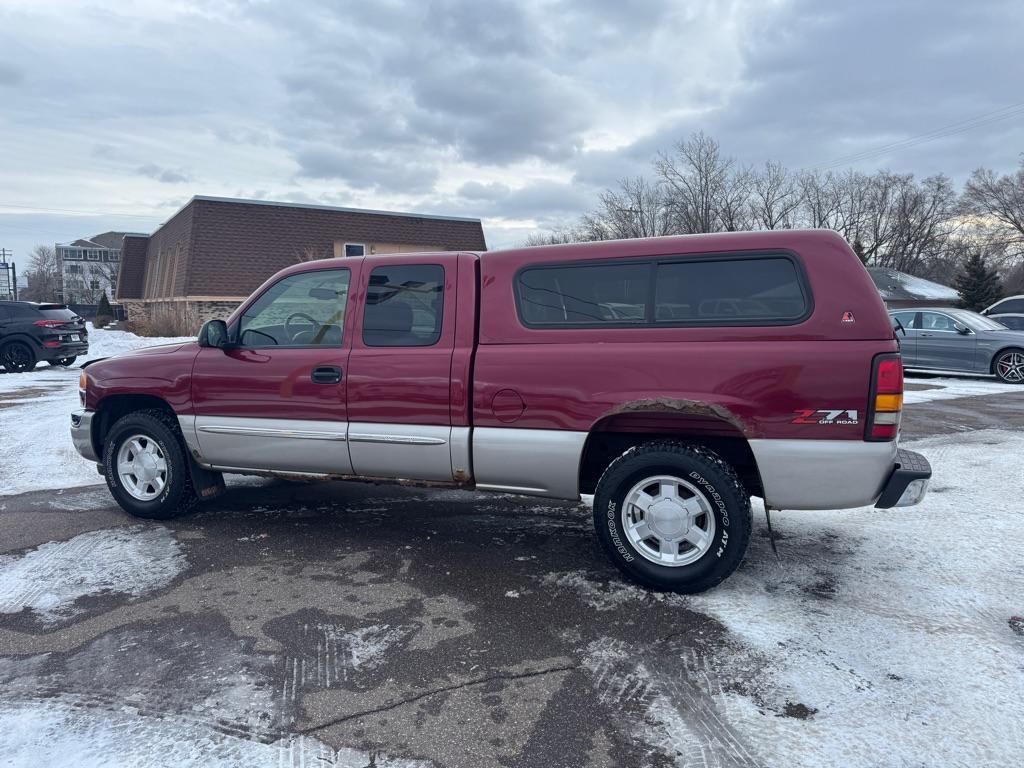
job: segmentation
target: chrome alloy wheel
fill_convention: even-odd
[[[132,497],[140,501],[150,501],[158,497],[165,487],[168,479],[168,471],[166,459],[158,443],[150,437],[142,434],[135,434],[122,443],[117,455],[116,468],[122,486]]]
[[[1010,351],[1001,355],[998,359],[996,365],[996,370],[1000,378],[1007,382],[1016,383],[1024,383],[1024,352],[1016,351]]]
[[[635,550],[646,559],[657,564],[674,567],[692,564],[705,555],[711,548],[716,533],[716,519],[708,501],[692,484],[678,477],[660,475],[646,478],[635,485],[626,495],[622,509],[622,525],[628,539]]]

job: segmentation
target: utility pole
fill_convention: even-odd
[[[17,285],[16,266],[13,261],[8,263],[8,259],[12,258],[13,254],[11,250],[4,248],[0,248],[0,277],[0,295],[6,296],[10,295],[13,300],[17,301]]]

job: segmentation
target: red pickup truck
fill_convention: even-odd
[[[574,500],[593,493],[596,533],[613,561],[629,576],[652,587],[692,592],[708,589],[740,564],[752,530],[749,496],[759,496],[773,509],[826,509],[917,504],[932,473],[924,457],[896,448],[904,386],[898,344],[879,295],[856,255],[837,234],[826,231],[777,231],[658,238],[473,253],[426,253],[369,256],[296,264],[271,277],[226,321],[209,321],[195,342],[153,348],[89,364],[80,379],[83,410],[72,415],[72,438],[82,456],[99,463],[115,500],[133,516],[169,518],[223,489],[222,473],[294,475],[461,487]]]

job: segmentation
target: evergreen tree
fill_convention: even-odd
[[[104,290],[98,303],[97,312],[96,311],[97,316],[104,316],[109,317],[113,315],[113,312],[105,291]]]
[[[956,288],[960,296],[960,306],[977,312],[985,308],[1001,298],[1003,294],[1001,281],[996,270],[988,268],[980,252],[975,252],[968,259],[956,280]]]

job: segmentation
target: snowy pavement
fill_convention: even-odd
[[[89,360],[108,357],[144,347],[189,341],[194,338],[145,338],[120,330],[96,329],[89,323],[89,353],[69,368],[40,363],[34,371],[26,373],[10,373],[0,370],[0,496],[56,487],[71,487],[102,482],[94,466],[82,460],[72,446],[70,438],[70,413],[79,409],[78,386],[81,364]]]
[[[86,461],[88,471],[54,492],[51,471],[24,466],[43,444],[61,450],[38,425],[59,421],[59,443],[67,440],[67,412],[77,406],[76,372],[40,367],[28,387],[0,374],[0,421],[22,442],[2,445],[7,496],[0,495],[0,766],[327,766],[397,768],[508,766],[908,766],[999,766],[1020,764],[1024,694],[1024,601],[1024,398],[993,381],[909,378],[905,444],[927,455],[936,474],[925,503],[910,509],[772,513],[780,558],[773,556],[760,507],[748,556],[738,572],[716,590],[692,598],[652,593],[624,582],[595,546],[586,508],[510,496],[360,485],[249,481],[185,519],[159,524],[128,519],[100,487],[70,487],[100,480]],[[94,332],[97,357],[135,341]],[[955,412],[955,433],[939,422]]]

